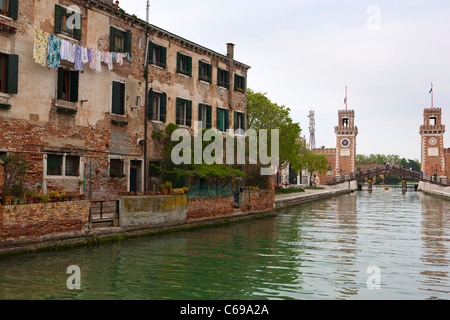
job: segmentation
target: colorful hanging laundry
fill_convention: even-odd
[[[33,56],[35,62],[44,66],[46,65],[47,59],[47,53],[49,38],[50,34],[39,29],[35,29],[34,41]]]
[[[82,63],[82,47],[77,45],[75,45],[75,58],[74,65],[75,69],[81,71],[83,70]]]
[[[60,63],[61,53],[61,39],[53,35],[50,35],[48,44],[47,53],[47,66],[51,68],[55,68],[59,67]]]

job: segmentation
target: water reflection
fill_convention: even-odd
[[[372,193],[360,192],[290,208],[279,212],[277,216],[208,228],[129,240],[96,247],[12,257],[0,260],[0,298],[39,299],[430,299],[450,299],[449,259],[450,239],[449,202],[411,191],[402,194],[400,189],[375,188]],[[82,276],[82,291],[69,291],[66,286],[68,265],[80,265]],[[367,266],[377,265],[381,271],[381,290],[370,290],[367,286]]]

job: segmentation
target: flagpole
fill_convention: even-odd
[[[347,84],[345,87],[345,108],[347,112]]]
[[[433,83],[431,83],[431,108],[433,108]]]

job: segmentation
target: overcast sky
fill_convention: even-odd
[[[371,1],[359,0],[221,0],[150,0],[150,23],[217,52],[226,54],[226,43],[231,42],[235,44],[235,59],[250,66],[247,86],[258,92],[265,92],[273,102],[290,108],[293,120],[300,123],[303,135],[309,139],[307,114],[313,108],[316,115],[316,146],[335,147],[334,127],[337,123],[337,111],[344,108],[345,86],[348,85],[348,107],[355,110],[359,134],[357,138],[357,154],[397,154],[403,157],[420,160],[420,142],[419,127],[423,120],[423,108],[431,106],[429,90],[432,82],[434,86],[434,106],[443,108],[443,123],[450,127],[450,0]],[[128,13],[146,19],[146,0],[120,0],[120,6]],[[444,138],[446,147],[450,147],[450,135],[447,131]]]

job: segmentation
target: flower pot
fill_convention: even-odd
[[[30,204],[34,202],[34,198],[32,197],[27,197],[26,199],[28,204]]]
[[[79,196],[80,200],[84,200],[85,199],[85,195],[84,194],[80,194]]]
[[[162,189],[163,195],[168,195],[169,193],[169,189]]]
[[[11,196],[4,196],[4,205],[11,205],[12,203],[12,201],[13,197]]]

